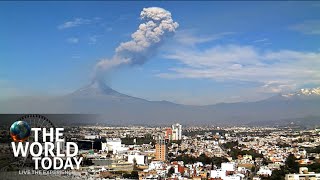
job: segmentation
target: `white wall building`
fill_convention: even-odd
[[[162,169],[163,168],[164,162],[160,161],[152,161],[149,165],[148,169],[151,170],[158,169]]]
[[[233,162],[224,162],[226,163],[221,163],[221,169],[224,171],[233,171],[234,172],[236,168],[236,164]]]
[[[107,139],[106,142],[101,144],[102,146],[101,145],[101,150],[104,151],[108,152],[113,151],[113,154],[115,154],[115,153],[123,150],[123,148],[121,144],[121,139],[119,138],[109,138],[111,139]]]
[[[267,176],[271,176],[272,174],[272,170],[271,170],[266,166],[261,166],[258,172],[257,173],[258,175]]]
[[[181,125],[177,123],[177,124],[172,125],[172,140],[181,140],[182,138],[182,127]]]
[[[257,173],[258,175],[267,176],[271,176],[272,172],[269,168],[270,167],[265,166],[261,166],[258,172]]]
[[[145,165],[147,162],[147,157],[143,155],[137,154],[133,154],[135,155],[128,155],[128,162],[130,163],[134,163],[135,160],[137,164],[140,165]]]
[[[223,179],[226,175],[226,171],[220,170],[222,169],[219,169],[215,170],[211,170],[210,175],[211,178],[219,178]]]
[[[308,168],[304,167],[300,167],[299,170],[299,174],[286,174],[285,176],[285,180],[320,180],[320,173],[308,172]]]
[[[98,135],[86,135],[85,134],[84,139],[85,139],[91,140],[98,139],[102,138]]]
[[[223,179],[226,180],[241,180],[245,177],[244,176],[243,174],[237,174],[233,175],[227,176]]]
[[[227,174],[226,170],[218,169],[216,170],[211,170],[210,174],[210,178],[220,179],[225,180],[240,180],[244,179],[245,176],[243,174],[239,174],[227,175]]]
[[[313,173],[309,174],[286,174],[285,176],[285,180],[309,180],[307,179],[314,180],[320,180],[320,175],[319,173],[315,174],[316,173]]]

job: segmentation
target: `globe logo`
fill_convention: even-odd
[[[23,142],[28,139],[31,134],[31,129],[28,123],[24,121],[17,121],[13,123],[10,128],[10,135],[13,140],[13,141],[18,142]]]

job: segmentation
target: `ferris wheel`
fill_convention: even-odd
[[[49,119],[42,115],[35,114],[31,114],[29,115],[25,115],[16,120],[19,121],[24,121],[28,123],[31,129],[32,128],[46,128],[47,130],[52,127],[54,132],[55,131],[55,127],[54,125]],[[20,169],[22,168],[26,169],[34,167],[34,162],[30,153],[29,149],[28,149],[26,157],[14,157],[6,167],[2,168],[3,171],[7,170],[4,168],[16,169]],[[32,131],[30,137],[25,141],[31,143],[35,142],[35,135]],[[42,144],[44,143],[42,136],[42,131],[38,131],[38,142]],[[37,146],[34,146],[34,151],[36,154],[39,150]],[[9,144],[9,148],[12,152],[12,146],[10,142]],[[40,156],[44,156],[43,154]],[[12,154],[13,156],[13,151]]]

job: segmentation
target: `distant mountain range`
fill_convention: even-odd
[[[317,117],[320,117],[320,88],[302,89],[294,93],[277,95],[261,101],[251,102],[223,103],[201,106],[176,104],[168,101],[151,101],[126,95],[118,92],[112,89],[100,81],[93,81],[92,83],[70,94],[64,96],[43,98],[35,97],[25,97],[11,99],[0,102],[0,113],[19,113],[56,114],[70,113],[100,114],[95,118],[86,120],[67,122],[64,123],[96,123],[126,125],[130,124],[143,125],[164,125],[176,122],[189,125],[220,125],[224,124],[234,125],[255,124],[259,122],[272,122],[276,121],[309,117],[313,117],[315,124],[320,121]]]

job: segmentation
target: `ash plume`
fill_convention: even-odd
[[[140,19],[144,21],[144,22],[140,24],[137,30],[131,36],[132,40],[122,43],[115,49],[115,53],[113,57],[108,59],[103,59],[98,62],[95,67],[95,75],[94,79],[102,78],[103,75],[111,69],[121,66],[127,66],[142,65],[152,57],[157,51],[159,47],[166,38],[172,36],[179,25],[178,23],[173,21],[172,17],[170,12],[162,8],[156,7],[151,7],[147,8],[143,8],[140,14]]]

